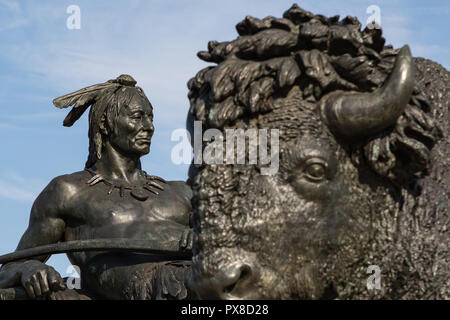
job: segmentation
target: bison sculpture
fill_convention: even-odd
[[[360,22],[354,17],[339,18],[313,14],[294,5],[281,18],[269,17],[258,19],[249,16],[235,26],[240,37],[230,42],[208,42],[208,50],[197,53],[201,59],[216,64],[203,69],[188,82],[190,105],[187,126],[191,132],[195,121],[201,121],[202,129],[279,129],[279,171],[274,175],[261,175],[262,163],[192,164],[189,174],[194,193],[193,203],[194,243],[193,269],[190,284],[201,298],[212,299],[450,299],[450,227],[449,204],[450,143],[449,126],[450,76],[448,71],[437,63],[421,58],[413,58],[407,45],[399,50],[387,45],[380,29],[367,27],[362,31]],[[205,141],[202,148],[213,142]]]

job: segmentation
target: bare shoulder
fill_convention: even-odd
[[[171,190],[184,198],[190,202],[191,199],[193,194],[190,185],[183,181],[166,181],[167,184]]]
[[[80,171],[70,174],[60,175],[51,180],[49,183],[39,195],[35,201],[34,206],[48,208],[50,205],[52,208],[57,207],[61,208],[65,207],[69,207],[72,199],[76,198],[78,194],[83,188],[90,176],[90,174],[86,171]]]
[[[191,203],[192,195],[193,194],[190,185],[183,181],[166,181],[164,190],[168,192],[163,192],[165,201],[166,203],[165,208],[167,205],[171,206],[172,210],[177,216],[174,220],[186,226],[191,226],[191,219],[192,207]]]
[[[86,185],[86,182],[91,178],[91,174],[85,170],[63,175],[58,176],[51,180],[47,187],[57,193],[63,193],[69,195],[75,193]]]
[[[85,183],[89,175],[89,172],[75,172],[75,173],[59,176],[51,180],[38,196],[33,204],[30,215],[29,225],[19,244],[19,248],[27,248],[41,244],[54,243],[63,239],[65,228],[66,218],[73,212],[74,204],[78,194],[82,189],[82,183]]]

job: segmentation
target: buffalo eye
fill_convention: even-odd
[[[317,157],[311,157],[300,164],[292,173],[290,180],[293,182],[295,181],[299,182],[302,181],[306,181],[314,183],[320,183],[327,179],[329,175],[328,172],[328,163],[324,159]]]
[[[305,177],[309,180],[313,181],[314,182],[319,182],[325,179],[326,177],[326,169],[323,163],[312,163],[307,166],[305,170]]]

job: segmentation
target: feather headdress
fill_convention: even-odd
[[[118,89],[123,86],[135,87],[136,81],[129,75],[122,74],[114,80],[110,80],[104,83],[93,85],[54,99],[52,104],[61,109],[73,106],[71,110],[64,120],[63,125],[69,127],[73,125],[82,115],[86,111],[88,107],[92,105],[100,99],[105,91],[110,90]]]

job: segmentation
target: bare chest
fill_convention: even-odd
[[[68,228],[88,228],[97,233],[102,230],[109,230],[110,233],[119,233],[119,236],[124,233],[129,237],[132,232],[140,232],[152,229],[159,225],[189,226],[190,203],[181,195],[168,184],[166,184],[165,189],[158,194],[149,194],[147,199],[140,200],[133,196],[130,191],[126,190],[122,192],[116,189],[109,193],[109,187],[101,183],[93,186],[86,186],[71,203],[71,208],[68,213],[66,223]]]

